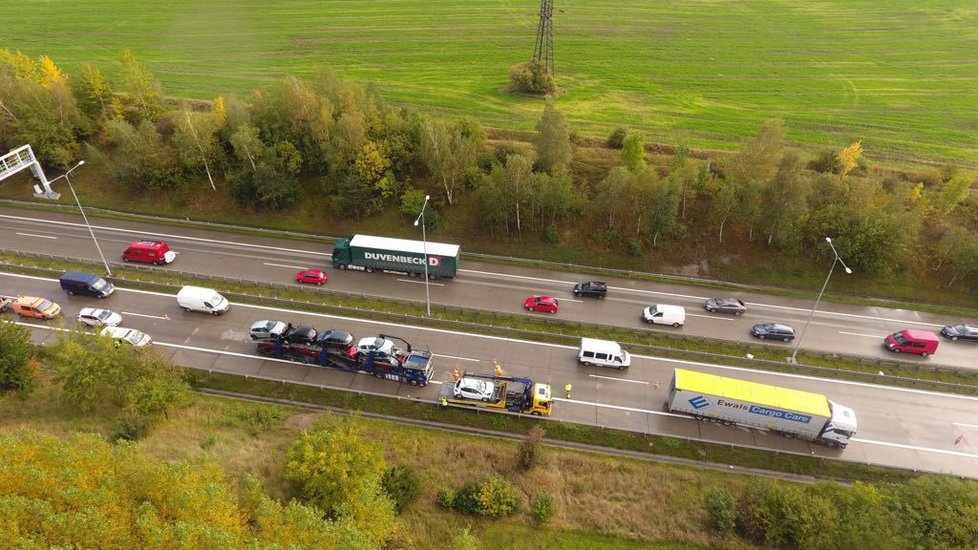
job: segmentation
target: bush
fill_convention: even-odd
[[[506,480],[499,478],[493,478],[483,483],[468,482],[454,494],[453,508],[460,513],[495,518],[513,515],[519,511],[522,504],[519,492]]]
[[[517,467],[523,471],[528,471],[538,465],[541,459],[540,448],[545,432],[540,426],[534,426],[529,431],[528,435],[520,444],[517,450]]]
[[[807,166],[811,170],[821,173],[838,173],[841,167],[837,156],[837,152],[830,149],[824,149],[817,154],[816,158],[810,161]]]
[[[618,127],[612,131],[608,138],[606,143],[608,147],[617,149],[621,149],[623,145],[625,137],[627,136],[628,130],[623,127]]]
[[[394,503],[396,511],[400,513],[405,507],[414,502],[419,498],[421,492],[420,487],[420,479],[416,471],[411,467],[400,465],[395,465],[387,469],[382,479],[382,486],[384,490]]]
[[[510,69],[510,80],[514,89],[520,92],[538,94],[548,94],[553,93],[556,89],[555,82],[552,75],[543,63],[535,62],[528,62],[515,65]]]
[[[530,513],[538,525],[542,525],[548,522],[554,516],[556,511],[554,502],[552,496],[544,494],[537,497],[533,500],[530,506]]]
[[[543,233],[542,238],[545,243],[550,244],[557,244],[559,241],[559,231],[556,225],[552,224],[547,226]]]
[[[446,489],[440,489],[436,495],[436,504],[444,508],[449,509],[453,509],[455,504],[455,493],[450,490]]]
[[[636,238],[632,238],[628,240],[627,247],[627,252],[629,256],[637,257],[641,257],[643,254],[642,245],[640,240]]]
[[[705,499],[705,505],[714,526],[717,530],[724,532],[729,532],[735,527],[737,516],[737,503],[733,496],[723,488],[717,487],[712,487],[706,492]]]
[[[152,426],[151,420],[147,417],[143,415],[133,414],[129,413],[122,416],[119,421],[116,432],[112,436],[113,441],[123,440],[128,441],[138,441],[148,434]]]
[[[0,323],[0,390],[12,390],[23,396],[28,395],[34,388],[36,379],[31,363],[35,351],[30,339],[30,331],[25,327],[16,325],[12,323]]]

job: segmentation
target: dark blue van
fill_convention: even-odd
[[[70,295],[76,294],[90,296],[98,298],[104,298],[112,294],[115,289],[112,283],[97,275],[88,273],[74,272],[66,272],[61,276],[60,281],[61,287]]]

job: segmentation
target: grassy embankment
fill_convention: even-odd
[[[444,548],[461,526],[470,526],[485,548],[513,548],[542,549],[620,550],[635,548],[700,548],[736,545],[736,541],[715,537],[707,526],[702,503],[703,489],[715,484],[725,487],[736,495],[746,482],[745,475],[702,470],[547,449],[544,464],[528,473],[518,472],[515,463],[516,444],[362,418],[358,421],[366,437],[383,445],[388,462],[416,467],[422,481],[422,497],[401,516],[414,548]],[[147,454],[171,463],[213,460],[222,466],[233,483],[249,473],[259,476],[272,496],[285,499],[298,496],[284,476],[285,451],[300,431],[313,425],[316,414],[291,408],[234,401],[210,396],[196,396],[189,406],[174,413],[136,445]],[[435,504],[436,491],[443,488],[457,489],[466,479],[482,480],[496,474],[511,480],[527,497],[552,494],[558,511],[548,528],[531,527],[531,519],[525,514],[499,521],[479,520],[444,511]],[[0,397],[0,429],[31,429],[58,435],[81,431],[109,434],[116,430],[110,414],[82,413],[63,404],[56,386],[45,381],[34,395],[23,401],[11,395]]]
[[[978,67],[973,62],[972,30],[978,23],[978,13],[952,0],[922,3],[909,1],[832,0],[815,4],[778,0],[758,2],[615,2],[578,0],[554,13],[554,47],[560,95],[556,105],[583,134],[605,136],[618,125],[642,129],[650,141],[729,151],[770,117],[785,119],[791,142],[807,148],[838,147],[862,138],[867,157],[899,163],[952,162],[974,166],[977,152],[972,129],[978,114]],[[314,67],[332,67],[341,78],[377,82],[387,98],[453,115],[471,115],[487,126],[530,131],[541,113],[540,100],[506,94],[509,67],[531,57],[537,26],[537,2],[395,0],[318,2],[311,0],[240,3],[231,11],[222,0],[175,2],[93,0],[71,10],[65,2],[5,1],[5,47],[14,47],[35,58],[45,54],[73,75],[88,61],[115,78],[120,50],[128,47],[156,75],[169,96],[209,99],[218,95],[247,97],[255,87],[267,87],[284,75],[307,76]]]

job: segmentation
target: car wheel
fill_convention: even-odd
[[[69,290],[67,291],[66,291],[68,295],[74,295],[74,292]]]
[[[784,336],[783,341],[787,343],[788,342],[792,339],[789,337],[785,337]]]
[[[761,334],[762,335],[757,335],[758,338],[762,340],[763,340],[767,337],[765,335]]]
[[[925,352],[921,353],[921,356],[924,357],[928,357],[929,355],[929,353],[928,352]]]
[[[717,309],[715,308],[708,308],[708,311],[711,313],[717,313]]]
[[[894,348],[893,351],[895,353],[901,353],[901,350],[898,348]]]
[[[737,311],[733,313],[736,315],[734,316],[738,316],[742,315],[743,312],[741,311]]]
[[[122,258],[125,263],[128,263],[130,260],[128,258],[124,257]]]
[[[489,400],[489,398],[487,397],[483,397],[480,399],[484,402],[488,402]]]
[[[579,297],[580,295],[580,293],[576,291],[573,292],[573,293],[575,297]]]
[[[527,311],[530,311],[531,309],[531,307],[529,306],[524,306]]]
[[[676,322],[671,325],[675,328],[679,328],[681,325],[680,323]]]
[[[183,309],[188,312],[192,311],[190,310],[192,309],[188,307],[184,307]]]
[[[599,300],[602,300],[606,297],[603,294],[599,294],[598,297]]]
[[[552,314],[556,314],[557,313],[557,309],[555,309],[551,311]]]
[[[950,339],[953,341],[956,341],[960,338],[957,336],[952,336]],[[71,294],[70,291],[69,294]]]

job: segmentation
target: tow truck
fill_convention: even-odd
[[[433,355],[429,350],[415,350],[405,339],[394,336],[381,334],[376,338],[365,338],[356,346],[339,346],[329,345],[320,338],[312,342],[304,341],[295,341],[290,338],[292,327],[284,333],[256,340],[258,352],[264,355],[351,372],[362,371],[382,379],[387,379],[419,386],[426,386],[433,375],[432,359]],[[400,340],[406,345],[404,350],[394,346],[392,339]],[[371,341],[376,346],[366,346],[365,341]]]
[[[456,404],[530,414],[538,416],[550,416],[552,409],[552,394],[549,384],[537,383],[529,378],[470,373],[462,373],[453,385],[443,385],[441,400],[443,404]]]

